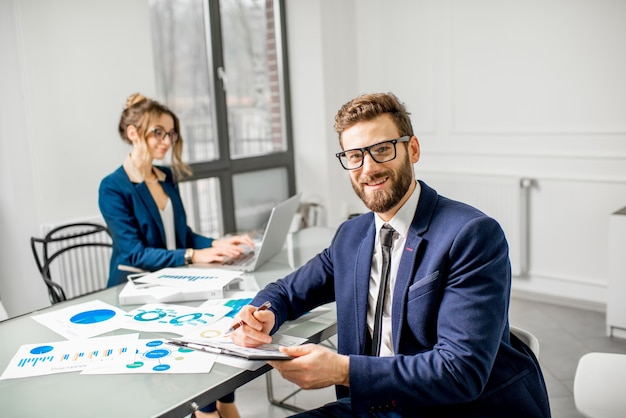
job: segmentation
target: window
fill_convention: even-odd
[[[284,0],[150,0],[151,27],[158,98],[168,105],[180,118],[184,149],[183,159],[192,167],[194,174],[180,185],[190,225],[199,233],[214,236],[262,228],[275,204],[295,193],[295,184],[288,95],[288,81],[285,55]]]

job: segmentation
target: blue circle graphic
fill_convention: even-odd
[[[163,344],[163,342],[159,340],[154,340],[147,343],[146,344],[147,347],[157,347]]]
[[[169,322],[172,324],[181,324],[185,322],[190,322],[198,319],[202,317],[203,313],[195,313],[191,314],[188,314],[184,315],[174,318]]]
[[[170,369],[171,366],[166,364],[161,364],[154,367],[153,368],[154,371],[165,371],[169,369]]]
[[[136,315],[135,315],[134,319],[138,321],[152,321],[160,319],[167,315],[166,312],[162,311],[145,311],[147,312],[142,312]]]
[[[147,358],[152,359],[156,359],[168,356],[170,353],[170,351],[166,349],[156,349],[147,352],[143,355]]]
[[[30,353],[35,355],[40,354],[44,354],[49,352],[53,350],[53,346],[39,346],[30,350]]]
[[[105,321],[110,319],[116,315],[115,311],[108,309],[98,309],[94,310],[82,312],[75,315],[70,318],[70,322],[77,324],[92,324]]]

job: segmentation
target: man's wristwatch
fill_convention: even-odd
[[[184,260],[186,265],[191,265],[194,252],[195,251],[191,248],[187,248],[184,255]]]

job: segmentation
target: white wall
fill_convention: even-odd
[[[29,249],[28,238],[34,231],[32,220],[36,217],[36,200],[34,191],[35,175],[35,163],[31,159],[31,146],[28,136],[27,104],[21,61],[21,37],[18,30],[17,11],[13,2],[0,1],[0,54],[2,61],[0,68],[0,250],[0,295],[2,302],[10,317],[44,305],[48,295],[41,283],[34,284],[37,274]]]
[[[287,2],[291,82],[298,191],[327,205],[330,224],[335,226],[351,212],[363,210],[333,154],[340,149],[331,122],[342,103],[363,92],[393,91],[408,105],[422,148],[422,158],[415,171],[439,171],[519,175],[537,179],[531,203],[531,278],[514,280],[516,291],[550,299],[563,298],[598,308],[606,301],[609,214],[626,205],[626,51],[626,2],[619,0],[535,0],[515,3],[496,0],[291,0]],[[115,130],[124,99],[135,90],[153,94],[154,82],[146,0],[83,1],[79,0],[0,0],[0,161],[2,169],[0,211],[0,297],[11,316],[47,305],[47,295],[36,273],[27,238],[39,232],[39,224],[97,214],[97,187],[101,178],[120,163],[126,150]]]
[[[147,0],[86,1],[82,0],[0,0],[0,50],[2,74],[0,82],[0,139],[2,167],[0,217],[3,232],[0,238],[0,296],[5,307],[11,316],[31,311],[49,304],[47,293],[39,276],[29,246],[29,237],[41,233],[39,225],[100,214],[97,205],[97,189],[101,178],[120,164],[128,148],[117,135],[116,127],[127,96],[138,90],[152,96],[155,89],[149,26]]]
[[[422,148],[422,158],[415,173],[434,171],[524,176],[537,180],[531,195],[530,278],[514,280],[514,291],[531,297],[604,308],[608,275],[608,215],[626,205],[626,78],[626,24],[626,2],[613,0],[539,0],[522,2],[442,0],[375,0],[341,1],[288,1],[290,31],[297,32],[306,26],[307,36],[290,36],[291,58],[299,61],[292,66],[292,95],[299,100],[297,111],[311,122],[326,118],[326,144],[328,160],[339,148],[331,129],[334,113],[345,101],[362,92],[392,91],[408,104]],[[346,207],[358,207],[348,186],[348,180],[333,160],[330,167],[303,167],[298,160],[300,190],[332,190],[327,202],[332,225],[344,219]],[[313,148],[311,130],[296,131],[296,148],[307,138],[307,148]],[[324,51],[306,56],[312,50]],[[337,184],[341,175],[345,185]]]
[[[353,1],[287,1],[287,25],[294,143],[295,147],[297,190],[303,193],[303,200],[322,202],[327,209],[330,225],[336,225],[350,213],[366,211],[359,200],[355,197],[345,173],[334,156],[339,150],[337,135],[333,128],[334,116],[341,105],[359,89],[354,63],[357,59],[354,35],[356,28],[355,6]]]

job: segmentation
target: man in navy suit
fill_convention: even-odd
[[[550,417],[550,410],[546,388],[538,362],[531,350],[509,332],[508,314],[511,280],[511,270],[506,239],[498,223],[473,207],[438,195],[435,190],[415,178],[413,166],[420,158],[420,147],[404,105],[392,94],[368,94],[353,99],[339,110],[334,122],[343,151],[336,155],[349,175],[354,191],[371,211],[341,224],[329,247],[292,274],[267,286],[235,318],[245,323],[231,335],[235,342],[249,347],[271,342],[271,336],[284,321],[295,319],[317,306],[335,301],[337,308],[338,353],[314,344],[280,348],[294,360],[269,362],[286,379],[306,389],[336,385],[338,400],[301,416],[512,417]],[[391,231],[391,261],[385,261],[380,243],[382,226]],[[379,290],[384,292],[380,303],[383,318],[376,320]],[[271,308],[265,311],[253,309],[266,300],[271,302]],[[388,266],[390,274],[385,286],[382,273]]]

